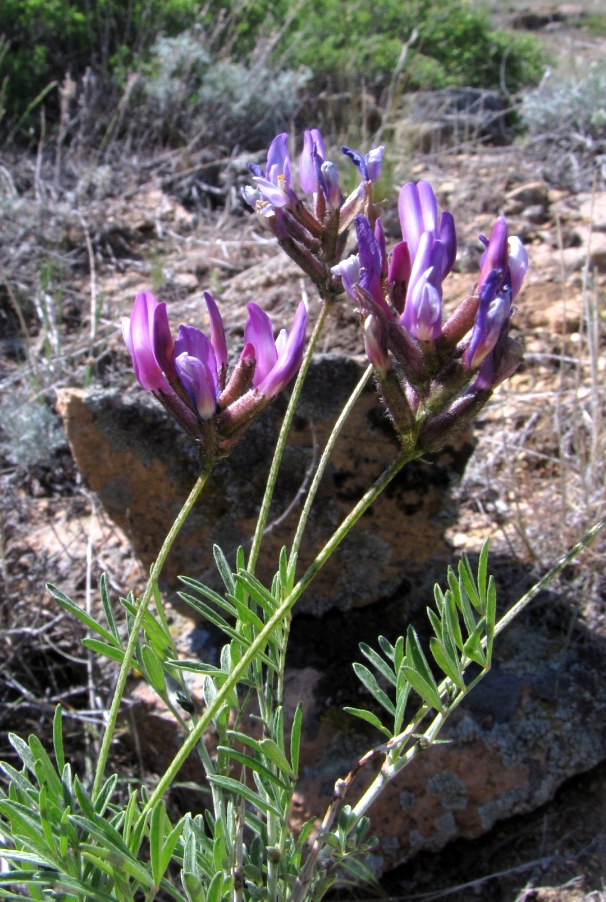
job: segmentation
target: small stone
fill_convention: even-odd
[[[451,539],[451,543],[454,548],[463,548],[467,543],[467,534],[460,532],[458,532],[453,535]]]

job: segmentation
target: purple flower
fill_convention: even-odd
[[[160,361],[166,360],[172,353],[172,343],[165,304],[160,304],[150,292],[141,292],[136,295],[132,316],[123,318],[122,323],[122,332],[125,343],[131,355],[135,376],[144,389],[151,392],[168,389],[168,383],[163,374],[164,367]]]
[[[215,301],[209,292],[204,292],[204,297],[209,314],[210,322],[210,341],[216,357],[217,366],[219,377],[219,388],[222,389],[225,384],[225,378],[228,362],[228,355],[224,328],[222,318]]]
[[[261,167],[253,163],[249,167],[253,174],[253,180],[262,199],[268,202],[269,206],[260,211],[264,215],[271,215],[273,208],[281,208],[287,206],[292,202],[294,197],[291,186],[291,164],[288,149],[288,133],[282,133],[273,140],[268,151],[266,172],[264,173]],[[251,206],[258,199],[253,189],[249,188],[242,192],[245,199]]]
[[[384,325],[380,319],[375,315],[371,313],[365,318],[364,325],[364,337],[366,353],[370,362],[381,378],[384,378],[388,370],[391,369],[391,360],[388,352],[387,333]]]
[[[498,271],[500,275],[500,281],[497,291],[506,284],[511,290],[513,302],[519,292],[526,272],[528,268],[528,255],[520,239],[516,235],[508,238],[506,221],[503,216],[498,218],[493,227],[489,242],[481,234],[480,239],[487,247],[481,259],[481,270],[479,284],[482,285],[492,271]]]
[[[318,183],[329,206],[333,209],[340,207],[343,201],[343,196],[339,186],[338,171],[336,165],[331,161],[324,161],[321,166],[318,178]]]
[[[209,419],[214,415],[219,394],[217,363],[215,352],[209,339],[195,327],[180,325],[174,349],[174,362],[177,375],[194,408],[202,419]]]
[[[305,341],[306,313],[305,305],[302,301],[298,306],[289,335],[283,329],[275,342],[273,336],[273,330],[269,316],[255,303],[248,304],[249,315],[245,328],[245,343],[253,346],[255,355],[256,365],[253,380],[253,385],[257,392],[264,395],[270,400],[277,396],[291,380],[299,368],[303,355]]]
[[[436,198],[431,185],[424,180],[416,184],[410,182],[404,185],[399,194],[398,207],[403,239],[408,243],[411,261],[416,257],[423,232],[432,232],[443,244],[446,251],[443,262],[442,278],[446,277],[453,267],[456,257],[456,235],[453,216],[447,211],[442,212],[438,225],[438,210]]]
[[[504,217],[499,217],[494,224],[489,241],[481,234],[480,240],[486,245],[486,249],[479,264],[481,268],[479,281],[480,287],[492,272],[498,272],[500,280],[496,288],[498,292],[505,280],[508,267],[508,249],[507,226]]]
[[[299,177],[301,188],[306,195],[313,195],[317,188],[316,169],[313,156],[317,155],[320,159],[320,165],[325,161],[325,150],[322,135],[318,129],[313,129],[304,131],[304,145],[300,160]]]
[[[384,234],[379,220],[377,220],[374,233],[367,218],[362,214],[355,216],[355,222],[358,244],[360,268],[359,285],[389,319],[393,320],[393,314],[388,305],[383,294],[382,281],[387,271],[387,265]]]
[[[207,291],[204,295],[210,317],[211,339],[195,327],[180,324],[177,340],[173,342],[168,321],[166,304],[158,302],[150,292],[137,294],[131,318],[125,318],[122,325],[123,337],[132,358],[135,375],[143,388],[155,394],[159,392],[189,401],[190,410],[202,419],[208,419],[214,415],[219,394],[224,386],[227,366],[227,350],[222,319],[214,299]]]
[[[364,156],[357,151],[345,146],[342,147],[342,152],[351,159],[354,164],[361,172],[364,182],[369,181],[373,184],[379,179],[382,168],[382,162],[384,151],[384,146],[382,145],[371,150]]]
[[[424,341],[437,339],[441,333],[442,291],[442,283],[446,250],[443,243],[435,237],[435,231],[426,231],[422,233],[411,271],[401,323],[413,337]]]
[[[487,360],[500,338],[503,325],[510,316],[512,302],[519,292],[528,266],[528,255],[520,239],[514,236],[508,239],[506,222],[503,217],[499,217],[492,230],[489,242],[481,236],[486,245],[486,250],[481,259],[481,270],[478,290],[480,301],[469,344],[463,355],[462,362],[468,369],[482,368],[478,377],[483,385],[494,379],[495,362]],[[500,367],[505,372],[507,368]]]
[[[388,277],[388,281],[398,283],[402,282],[407,284],[410,278],[412,267],[409,248],[407,242],[403,241],[394,246],[389,262]]]
[[[523,280],[528,268],[528,254],[521,241],[517,236],[511,236],[508,241],[509,252],[508,256],[510,281],[512,296],[512,302],[516,298],[520,290]]]
[[[352,255],[331,268],[331,272],[336,275],[341,277],[344,289],[348,295],[352,300],[356,301],[357,297],[354,286],[360,282],[360,260],[358,255]]]
[[[467,368],[472,369],[479,367],[495,346],[499,337],[503,324],[510,315],[511,307],[511,289],[506,287],[499,290],[501,280],[500,269],[492,269],[479,289],[480,301],[478,311],[472,332],[470,342],[463,355],[462,362]]]

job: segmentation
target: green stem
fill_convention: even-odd
[[[360,396],[373,371],[371,364],[365,371],[347,402],[333,428],[319,463],[307,496],[299,521],[291,549],[291,559],[298,551],[309,514],[326,467],[339,434],[353,407]]]
[[[324,302],[300,367],[281,428],[272,461],[264,495],[256,527],[248,562],[248,571],[253,574],[257,562],[264,531],[267,520],[279,469],[287,439],[306,375],[314,352],[328,313],[328,305]]]
[[[264,646],[315,576],[353,526],[407,462],[419,456],[420,452],[408,451],[401,454],[366,493],[340,525],[302,577],[245,651],[242,657],[225,682],[210,705],[185,740],[182,746],[158,783],[155,790],[142,810],[139,818],[144,818],[170,786],[179,770],[206,730],[214,717],[223,705],[228,695],[246,671],[257,654]]]
[[[533,598],[555,578],[569,562],[577,556],[606,526],[606,515],[592,527],[579,542],[572,547],[498,622],[495,627],[495,635],[499,634],[530,602]],[[355,818],[354,826],[387,785],[421,750],[420,742],[416,742],[408,751],[394,762],[387,760],[373,782],[355,806],[352,813]],[[448,716],[461,702],[471,690],[488,672],[488,668],[480,673],[466,689],[465,692],[460,692],[450,704],[445,714],[437,714],[433,721],[423,735],[428,742],[434,741]],[[440,695],[445,690],[449,681],[445,680],[439,687]],[[463,669],[472,662],[468,660]],[[418,723],[420,718],[416,717],[414,723]],[[429,709],[423,706],[426,714]],[[486,638],[482,644],[486,646]]]
[[[115,729],[120,707],[141,625],[153,594],[154,589],[168,554],[180,530],[210,475],[210,471],[206,471],[199,477],[172,526],[150,571],[149,579],[139,606],[127,644],[112,701],[100,751],[93,786],[92,797],[94,801],[100,792],[110,747]]]

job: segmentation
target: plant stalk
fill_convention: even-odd
[[[286,442],[310,363],[328,314],[328,304],[324,301],[295,382],[280,431],[273,457],[262,503],[248,560],[248,570],[253,575],[257,563],[264,531]]]
[[[419,456],[421,452],[407,450],[402,453],[382,474],[342,522],[300,580],[251,643],[217,694],[215,698],[186,739],[158,783],[154,791],[141,811],[140,818],[144,818],[170,786],[177,773],[223,704],[228,695],[246,671],[257,654],[264,646],[298,599],[353,526],[407,462]]]
[[[298,551],[309,514],[323,475],[340,432],[347,419],[373,372],[373,366],[369,365],[360,379],[343,409],[333,428],[319,463],[307,496],[299,521],[293,542],[290,554],[291,559]]]
[[[495,625],[495,635],[499,634],[536,596],[544,588],[561,572],[563,568],[581,552],[602,530],[606,525],[606,515],[592,527],[579,542],[574,545]],[[395,762],[388,763],[389,757],[376,778],[355,806],[352,813],[356,818],[355,823],[363,816],[385,787],[418,753],[422,749],[418,741],[408,751]],[[485,669],[476,678],[473,683],[466,687],[465,692],[460,692],[450,704],[446,713],[437,715],[423,736],[426,742],[432,743],[437,736],[447,717],[461,702],[467,695],[474,685],[482,679],[489,670]],[[440,692],[444,691],[449,680],[445,680],[439,687]],[[486,647],[486,639],[481,643]],[[415,723],[419,723],[419,718],[415,718]]]
[[[210,471],[206,471],[199,477],[167,535],[156,560],[151,568],[148,582],[138,608],[125,651],[106,725],[95,774],[92,793],[93,802],[97,797],[102,787],[104,773],[124,691],[129,672],[134,651],[144,617],[152,597],[154,588],[160,575],[167,556],[180,530],[210,475]]]

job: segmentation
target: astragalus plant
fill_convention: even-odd
[[[54,600],[88,627],[87,648],[118,663],[119,671],[93,780],[86,786],[63,753],[60,707],[56,712],[53,758],[36,738],[11,737],[23,769],[2,763],[7,788],[0,801],[5,869],[0,878],[0,894],[6,898],[63,899],[129,902],[171,897],[182,902],[244,902],[319,899],[343,872],[364,880],[364,859],[373,845],[368,814],[379,793],[415,756],[435,743],[446,718],[490,668],[495,636],[553,574],[603,526],[603,520],[511,611],[497,622],[495,582],[488,572],[488,548],[484,546],[475,575],[465,556],[436,591],[428,613],[434,635],[424,650],[412,624],[403,637],[378,637],[360,648],[366,662],[353,668],[372,700],[368,708],[346,709],[375,728],[378,742],[336,782],[332,799],[322,821],[311,820],[295,835],[288,820],[297,780],[303,711],[301,702],[287,725],[283,705],[284,670],[291,618],[298,601],[350,529],[408,462],[438,447],[476,415],[496,388],[519,364],[523,350],[508,333],[529,259],[519,238],[509,237],[504,219],[498,218],[485,245],[478,276],[447,320],[442,312],[442,289],[457,256],[454,216],[440,211],[429,183],[405,184],[398,196],[402,238],[389,252],[372,190],[382,168],[381,146],[364,155],[346,147],[344,153],[360,172],[360,184],[344,199],[335,162],[328,160],[320,132],[305,132],[296,190],[286,133],[273,139],[265,168],[254,166],[244,197],[285,252],[314,281],[320,301],[313,314],[300,304],[289,330],[274,336],[274,326],[260,306],[250,303],[240,354],[230,355],[218,306],[207,292],[210,335],[184,323],[173,336],[166,306],[147,292],[140,293],[122,330],[138,380],[184,428],[198,448],[200,475],[159,552],[143,595],[119,599],[120,624],[104,577],[99,586],[103,623],[82,610],[56,587],[49,587]],[[224,643],[217,664],[179,658],[157,585],[166,555],[221,458],[246,439],[249,425],[295,379],[276,447],[266,449],[273,460],[248,557],[241,547],[231,562],[216,545],[213,553],[225,589],[220,593],[184,575],[182,597],[195,613],[223,631]],[[369,365],[339,416],[318,463],[289,546],[281,549],[271,584],[263,585],[255,573],[278,469],[309,364],[333,304],[356,304]],[[399,440],[396,457],[340,524],[304,573],[296,566],[311,509],[334,443],[360,392],[372,378]],[[109,754],[128,675],[134,666],[171,711],[184,736],[179,752],[157,781],[117,789],[118,775],[108,771]],[[163,799],[192,751],[199,757],[199,780],[210,792],[205,814],[187,813],[173,824]],[[370,760],[381,763],[374,780],[361,796],[355,794],[355,777]],[[201,708],[189,694],[186,673],[202,674],[205,700]]]

